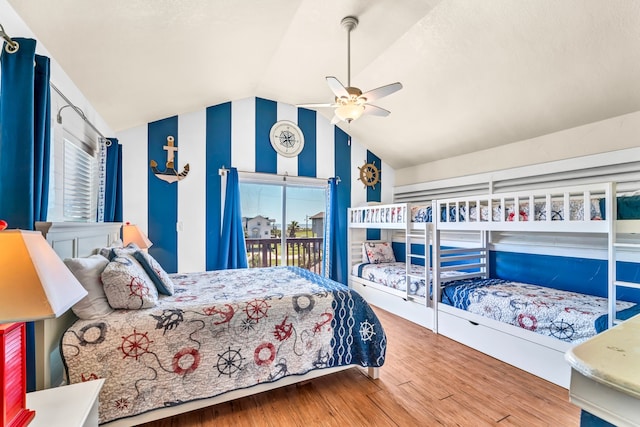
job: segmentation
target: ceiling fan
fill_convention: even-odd
[[[369,103],[402,89],[402,84],[398,82],[376,88],[363,93],[359,88],[351,86],[350,73],[350,34],[357,26],[359,22],[357,18],[352,16],[348,16],[342,19],[341,24],[347,31],[347,86],[345,87],[336,77],[328,76],[326,78],[329,87],[335,95],[335,101],[332,103],[308,104],[301,104],[297,107],[314,108],[319,108],[328,107],[335,108],[334,116],[331,122],[334,125],[340,121],[345,121],[349,123],[365,114],[384,117],[389,115],[390,111],[384,109]]]

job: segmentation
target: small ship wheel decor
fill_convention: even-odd
[[[375,164],[375,161],[369,163],[365,163],[362,167],[358,167],[360,174],[359,178],[362,183],[367,187],[371,187],[375,190],[375,186],[380,182],[380,173],[378,168]]]

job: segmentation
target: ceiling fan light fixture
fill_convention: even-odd
[[[358,26],[358,19],[353,16],[346,16],[341,22],[342,26],[347,30],[347,86],[343,85],[335,76],[327,76],[326,79],[328,86],[335,96],[334,102],[325,104],[299,104],[298,107],[310,108],[327,107],[335,108],[333,118],[330,124],[335,124],[342,120],[348,123],[359,118],[364,114],[382,117],[388,116],[390,112],[384,109],[369,103],[402,89],[402,84],[398,82],[376,88],[363,93],[359,88],[351,86],[351,68],[350,64],[351,60],[350,33]]]
[[[365,108],[364,104],[354,103],[349,103],[337,107],[335,111],[335,115],[343,121],[345,121],[348,123],[361,117],[364,112]]]

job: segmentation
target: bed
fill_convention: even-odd
[[[502,279],[465,279],[465,280],[449,282],[442,290],[441,303],[475,314],[575,345],[584,341],[607,329],[608,320],[607,306],[608,302],[606,298]],[[616,311],[620,313],[618,318],[626,319],[640,313],[640,305],[631,302],[617,301]]]
[[[316,377],[356,366],[366,368],[370,376],[377,377],[377,370],[384,362],[386,339],[381,325],[371,309],[358,294],[342,285],[296,267],[274,267],[265,269],[249,269],[167,275],[173,285],[172,295],[158,295],[154,306],[144,308],[149,293],[136,283],[127,298],[139,301],[142,308],[119,309],[99,318],[74,320],[57,338],[70,383],[100,378],[106,380],[100,396],[100,422],[110,425],[132,425],[157,419]],[[55,246],[59,246],[59,237],[50,229],[47,237]],[[108,265],[126,263],[119,251]],[[48,359],[46,352],[40,358]]]
[[[348,282],[350,288],[354,289],[370,303],[428,328],[432,328],[434,313],[431,300],[427,296],[425,284],[430,282],[429,271],[429,257],[424,257],[424,252],[412,251],[416,244],[424,248],[430,238],[431,228],[422,217],[416,220],[416,211],[413,206],[405,203],[396,204],[373,204],[349,209],[348,252],[350,271]],[[404,243],[410,249],[401,255],[395,253],[394,245],[397,251],[397,243]],[[369,238],[368,230],[379,230],[380,238],[373,239]]]
[[[349,286],[357,291],[370,303],[432,330],[435,324],[435,316],[432,281],[433,274],[429,251],[425,252],[424,248],[428,248],[431,242],[433,226],[428,215],[432,202],[415,204],[402,203],[388,204],[373,204],[349,209],[348,217],[349,221],[348,244],[350,265]],[[438,274],[460,278],[468,277],[469,272],[450,270]],[[368,235],[370,229],[380,233],[380,239],[370,239]],[[477,255],[484,257],[485,253]]]
[[[615,205],[616,195],[614,182],[588,185],[531,190],[515,193],[494,194],[438,200],[433,205],[435,230],[433,235],[435,284],[438,301],[434,330],[440,333],[564,387],[568,388],[570,371],[564,360],[564,353],[572,346],[587,339],[618,321],[638,313],[637,305],[619,300],[616,295],[616,288],[632,284],[618,281],[616,273],[616,251],[640,246],[636,243],[626,243],[622,234],[634,231],[633,223],[623,224],[622,220],[609,220],[617,217]],[[455,268],[455,258],[474,256],[465,253],[465,249],[443,249],[441,243],[441,234],[448,231],[467,232],[477,236],[479,247],[490,249],[491,232],[507,232],[514,236],[534,233],[557,234],[561,240],[578,235],[591,239],[602,236],[597,242],[607,242],[600,250],[606,253],[608,276],[608,294],[606,298],[542,287],[535,283],[496,279],[489,274],[457,281],[441,273]]]

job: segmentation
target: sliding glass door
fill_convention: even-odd
[[[245,181],[241,180],[240,186],[243,222],[248,256],[249,267],[263,267],[281,265],[297,266],[320,273],[323,235],[323,226],[325,206],[325,188],[323,184],[305,185],[283,182],[266,182]]]

